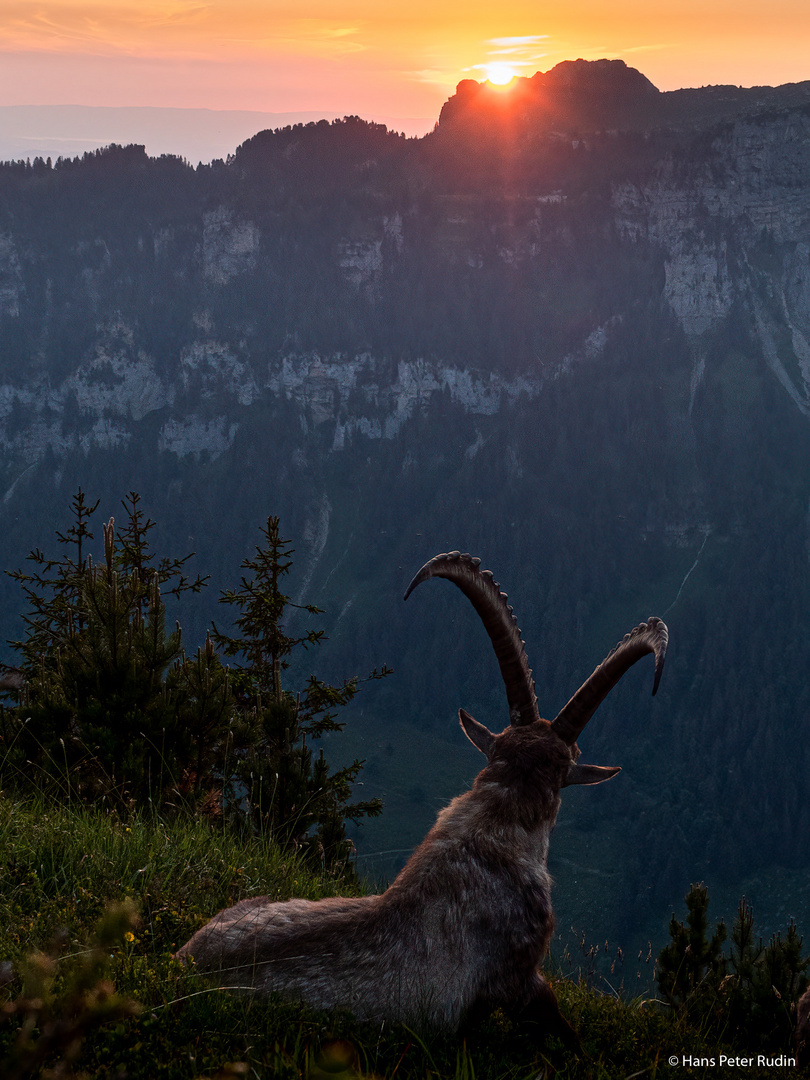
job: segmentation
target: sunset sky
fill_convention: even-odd
[[[0,0],[0,105],[64,104],[267,110],[323,110],[364,115],[435,116],[461,78],[486,78],[486,64],[498,60],[511,63],[518,74],[531,75],[564,59],[617,57],[640,69],[662,90],[724,82],[749,86],[810,79],[810,5],[804,0],[575,0],[563,4],[521,0],[443,0],[409,0],[393,3],[377,0],[197,0],[90,2],[77,0]]]

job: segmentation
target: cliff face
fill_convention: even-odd
[[[290,353],[257,369],[224,341],[196,340],[181,352],[179,378],[172,379],[160,374],[155,358],[133,347],[133,327],[119,324],[101,329],[92,356],[56,385],[46,374],[0,385],[0,442],[9,466],[13,460],[28,468],[51,451],[60,457],[122,447],[139,438],[143,419],[153,413],[158,421],[150,440],[153,452],[170,452],[180,458],[206,453],[215,459],[231,446],[244,410],[269,399],[298,416],[302,443],[311,430],[326,428],[331,452],[341,451],[350,438],[394,439],[409,421],[428,410],[434,396],[445,394],[468,415],[491,416],[510,404],[529,402],[541,393],[545,378],[557,375],[559,368],[545,374],[527,373],[508,377],[480,370],[469,370],[421,359],[391,364],[368,353],[352,356]],[[583,352],[590,356],[598,355],[605,333],[598,328],[584,344]],[[576,357],[565,357],[563,363],[569,365]]]
[[[808,340],[808,234],[810,230],[810,207],[804,193],[810,148],[810,110],[786,111],[757,121],[737,121],[714,135],[701,158],[693,151],[684,158],[673,154],[660,163],[653,183],[615,185],[613,196],[617,229],[631,242],[651,241],[663,252],[665,275],[662,297],[680,323],[695,359],[694,394],[716,335],[736,309],[746,321],[755,345],[798,409],[807,417],[810,344]]]
[[[285,275],[285,259],[273,250],[273,224],[238,209],[238,190],[251,181],[233,169],[229,193],[213,210],[201,207],[194,220],[157,229],[147,218],[133,222],[132,249],[115,252],[90,217],[79,243],[33,251],[35,239],[10,225],[0,237],[0,308],[6,324],[5,378],[0,389],[0,445],[26,468],[49,449],[60,454],[125,444],[148,413],[161,418],[154,448],[178,454],[222,453],[239,418],[228,414],[270,398],[289,402],[301,415],[302,432],[329,423],[335,451],[354,433],[391,439],[436,394],[444,391],[470,414],[490,415],[506,403],[536,398],[548,380],[598,355],[617,328],[631,319],[640,294],[674,316],[700,372],[713,339],[735,312],[798,408],[805,410],[810,331],[808,311],[810,110],[799,109],[731,123],[685,148],[653,133],[643,150],[627,146],[625,175],[618,175],[613,158],[622,143],[594,134],[578,142],[594,173],[584,193],[579,176],[555,176],[564,186],[548,192],[540,180],[494,205],[485,192],[463,198],[446,195],[423,216],[414,198],[382,216],[370,199],[364,219],[343,222],[322,251],[328,282],[316,283],[314,303],[345,304],[364,323],[346,348],[300,347],[301,329],[286,326],[283,342],[271,341],[259,310],[235,321],[227,308],[246,280],[259,305],[278,303],[271,285]],[[452,337],[455,328],[435,306],[452,302],[451,289],[459,284],[473,294],[469,306],[486,334],[497,335],[491,323],[517,316],[530,340],[487,363],[485,347],[466,364],[452,345],[445,356],[437,338]],[[185,285],[175,307],[172,340],[155,340],[149,312],[122,297],[123,278],[136,274],[145,250],[152,256],[150,270],[171,303],[178,283]],[[368,325],[394,308],[398,321],[427,322],[411,348],[391,347]],[[600,310],[578,311],[559,334],[552,308],[562,293],[569,304],[582,287]],[[62,341],[64,316],[86,317],[84,348]],[[614,266],[603,266],[615,251],[627,294],[605,303]],[[523,311],[486,289],[494,275],[499,289],[520,291]],[[434,295],[413,297],[426,263]],[[37,327],[16,349],[18,323]],[[651,266],[656,279],[635,279],[641,263]],[[312,239],[303,254],[312,266]],[[217,401],[218,417],[207,415]]]
[[[528,103],[511,115],[462,84],[433,135],[416,142],[353,119],[257,135],[223,165],[193,170],[177,159],[148,160],[139,148],[113,148],[83,162],[0,167],[0,503],[9,568],[65,524],[56,511],[79,484],[105,499],[106,515],[125,491],[138,489],[178,555],[194,547],[219,588],[231,584],[267,513],[279,513],[298,550],[298,598],[327,607],[324,663],[341,675],[392,662],[398,675],[367,697],[354,751],[370,760],[368,783],[388,794],[386,815],[366,831],[368,849],[405,848],[420,838],[437,800],[455,793],[478,764],[455,739],[453,717],[461,704],[494,725],[504,713],[498,678],[471,615],[437,593],[403,612],[398,597],[412,572],[439,550],[469,549],[482,556],[513,595],[530,649],[542,711],[555,712],[619,636],[653,611],[672,627],[672,660],[653,708],[642,676],[604,704],[587,735],[589,757],[621,761],[632,780],[572,803],[560,824],[560,889],[574,916],[589,923],[593,898],[577,876],[583,867],[611,874],[607,906],[622,942],[662,935],[670,907],[698,876],[730,892],[756,873],[767,927],[782,903],[769,884],[810,854],[805,725],[810,657],[810,473],[810,112],[801,86],[753,94],[719,87],[672,99],[611,65],[578,82],[576,66],[520,90]],[[213,614],[213,600],[180,614],[190,647]],[[567,103],[552,124],[537,122],[537,87]],[[581,107],[592,76],[619,81],[590,111]],[[431,800],[412,797],[414,768]],[[6,585],[5,612],[20,603]],[[20,632],[7,613],[5,637]],[[767,813],[748,793],[762,791]]]
[[[714,340],[730,320],[744,328],[799,410],[807,411],[808,311],[810,105],[775,108],[801,88],[764,89],[755,100],[730,88],[709,88],[704,96],[716,113],[719,98],[732,118],[712,129],[673,133],[674,104],[630,68],[608,61],[562,65],[516,89],[516,101],[538,94],[563,94],[573,107],[598,94],[603,102],[652,103],[658,111],[643,131],[606,132],[580,117],[577,137],[527,121],[506,148],[488,110],[486,86],[463,84],[446,108],[436,136],[408,143],[371,124],[320,125],[252,139],[226,168],[193,172],[178,162],[152,163],[133,148],[60,170],[6,168],[5,223],[0,238],[0,308],[5,375],[0,391],[0,439],[13,474],[51,450],[60,454],[126,444],[145,415],[157,414],[154,448],[180,455],[224,452],[240,419],[232,412],[269,399],[288,401],[301,413],[301,432],[330,423],[335,451],[353,433],[388,438],[443,390],[471,414],[491,414],[504,403],[536,397],[551,378],[600,353],[642,300],[675,317],[693,360],[692,397]],[[344,149],[342,207],[306,182],[319,155],[329,157]],[[99,181],[140,190],[138,209],[124,222],[124,207],[95,213],[91,193]],[[458,170],[468,125],[481,124],[480,149]],[[49,213],[75,211],[71,227],[58,236],[43,226]],[[184,193],[165,199],[166,189],[180,174]],[[495,155],[500,176],[485,172]],[[751,115],[733,118],[748,101]]]

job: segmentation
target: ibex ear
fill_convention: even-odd
[[[460,723],[465,733],[472,743],[478,749],[489,759],[490,753],[495,741],[495,736],[483,725],[462,709],[459,709],[459,715]]]
[[[569,767],[568,774],[562,786],[581,785],[594,785],[608,780],[621,771],[621,767],[605,767],[574,763]]]

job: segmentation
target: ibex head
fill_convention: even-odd
[[[531,671],[520,632],[506,594],[501,592],[490,571],[480,569],[480,559],[454,551],[430,559],[409,583],[405,600],[417,585],[431,577],[443,577],[455,583],[470,600],[483,621],[495,651],[505,685],[511,725],[497,735],[462,709],[458,713],[464,732],[494,768],[486,770],[490,777],[502,772],[513,788],[519,777],[542,767],[545,774],[535,790],[553,790],[555,794],[566,785],[601,783],[619,773],[621,767],[580,764],[577,739],[603,699],[624,674],[640,658],[649,652],[655,656],[653,695],[657,691],[664,664],[668,638],[667,626],[655,616],[633,629],[605,659],[551,722],[540,717]]]

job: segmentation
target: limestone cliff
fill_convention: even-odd
[[[398,320],[431,320],[433,334],[416,334],[416,348],[391,350],[361,325],[354,348],[303,348],[295,319],[280,342],[269,340],[258,309],[234,321],[227,307],[245,285],[259,306],[279,304],[272,285],[285,275],[284,253],[278,249],[266,206],[254,217],[236,208],[236,193],[251,177],[235,172],[220,203],[160,228],[146,218],[132,222],[137,237],[130,251],[111,235],[88,234],[65,250],[50,241],[34,257],[32,237],[9,221],[0,241],[0,303],[6,328],[0,396],[0,443],[6,451],[10,477],[41,459],[47,448],[59,455],[128,443],[144,416],[156,414],[153,449],[181,455],[224,452],[247,410],[269,399],[284,401],[301,415],[301,432],[329,425],[331,449],[339,451],[348,437],[389,438],[442,391],[472,415],[492,414],[505,404],[533,400],[560,372],[596,357],[619,326],[632,322],[640,294],[675,317],[693,357],[692,397],[714,338],[735,313],[797,407],[806,412],[809,370],[810,113],[801,107],[729,122],[685,147],[653,132],[643,148],[595,134],[578,146],[594,172],[584,193],[578,176],[561,171],[551,192],[538,182],[493,206],[487,194],[447,198],[424,221],[417,203],[407,200],[391,213],[378,214],[371,199],[361,219],[337,220],[320,273],[330,279],[314,289],[312,304],[340,303],[365,325],[396,310]],[[443,356],[435,326],[435,305],[449,285],[441,280],[442,264],[472,293],[472,309],[459,315],[500,323],[508,340],[512,300],[488,289],[521,292],[522,341],[505,359],[460,356],[454,347]],[[171,308],[173,283],[199,283],[196,297],[181,291],[169,342],[149,327],[150,311],[127,302],[121,290],[137,271],[145,245]],[[626,272],[625,295],[575,313],[565,334],[555,333],[556,303],[571,303],[578,290],[607,292],[605,279]],[[86,318],[83,348],[64,350],[65,314]],[[438,275],[423,316],[413,287],[426,262]],[[660,278],[634,279],[641,259],[659,269]],[[603,268],[601,246],[621,262]],[[305,237],[301,257],[313,259],[311,237]],[[615,156],[624,152],[624,168],[616,169]],[[15,333],[26,322],[35,332]]]

